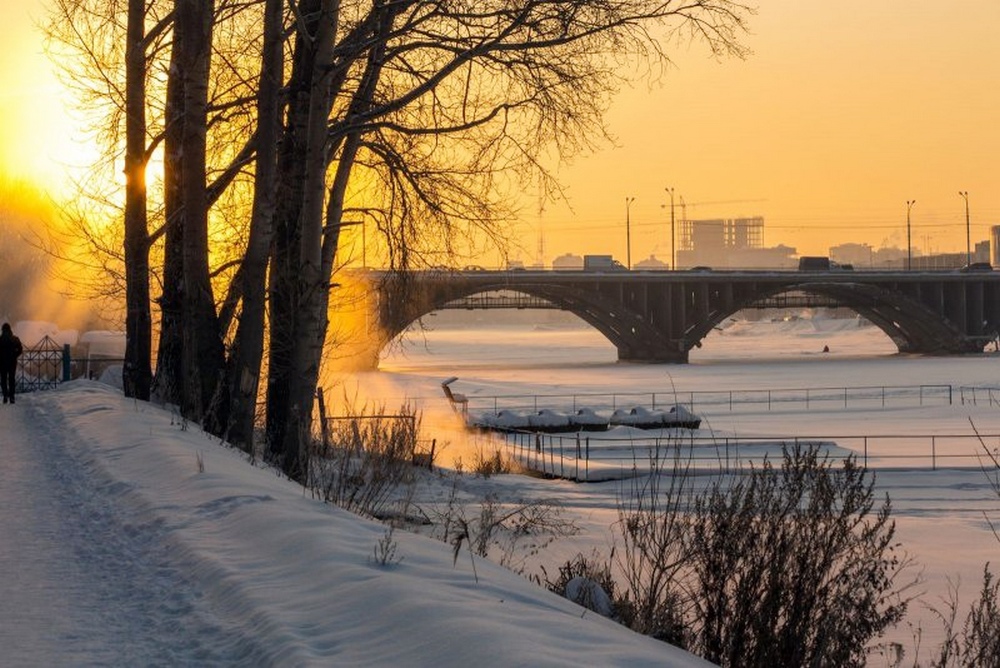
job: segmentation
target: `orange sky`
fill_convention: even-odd
[[[655,252],[665,260],[669,255],[669,198],[663,188],[673,186],[677,205],[684,196],[689,218],[764,215],[766,245],[788,244],[805,254],[826,254],[829,245],[850,241],[906,246],[906,199],[918,200],[912,211],[912,242],[919,251],[965,251],[964,204],[957,191],[968,190],[974,240],[985,239],[990,225],[1000,224],[1000,113],[1000,1],[958,0],[950,4],[925,0],[763,0],[745,42],[754,52],[745,60],[712,61],[702,47],[674,48],[676,65],[659,85],[637,84],[620,95],[608,120],[618,144],[560,170],[574,210],[557,204],[538,214],[532,201],[524,207],[523,260],[535,260],[539,227],[544,231],[546,262],[560,254],[606,252],[625,260],[625,197],[635,196],[631,209],[633,262]],[[85,149],[42,51],[42,39],[32,22],[44,14],[41,0],[0,0],[0,171],[58,187],[66,167],[80,163]]]
[[[965,250],[964,202],[957,191],[969,191],[973,241],[987,238],[989,225],[1000,224],[1000,85],[1000,1],[960,0],[950,4],[925,0],[763,0],[746,41],[754,52],[745,60],[711,61],[700,48],[685,49],[659,89],[638,86],[620,96],[610,119],[619,144],[564,170],[574,208],[558,207],[526,216],[525,259],[535,259],[538,225],[542,225],[548,258],[567,252],[608,252],[625,259],[625,197],[635,196],[631,209],[633,263],[655,251],[662,260],[669,257],[668,185],[688,203],[738,201],[687,207],[690,219],[761,214],[765,219],[765,245],[790,244],[802,254],[826,254],[830,245],[851,241],[906,246],[906,200],[916,199],[911,218],[914,249],[946,252]]]
[[[66,187],[66,168],[82,164],[89,149],[83,145],[75,122],[67,107],[68,96],[53,74],[53,69],[43,53],[43,39],[36,26],[44,16],[44,5],[37,0],[0,0],[1,19],[0,24],[0,174],[19,180],[29,180],[56,192]]]

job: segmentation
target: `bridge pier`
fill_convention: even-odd
[[[653,347],[640,347],[625,345],[617,346],[618,362],[642,363],[685,364],[689,363],[689,351],[678,341],[675,349],[671,346]]]

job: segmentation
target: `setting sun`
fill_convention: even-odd
[[[742,42],[752,51],[745,59],[713,59],[702,46],[671,45],[674,66],[652,85],[642,82],[624,88],[614,101],[607,121],[616,143],[557,169],[569,201],[539,208],[536,196],[525,197],[515,257],[548,263],[561,253],[609,253],[625,256],[625,197],[636,197],[630,209],[633,257],[668,256],[669,187],[675,189],[677,214],[692,219],[762,215],[766,245],[787,244],[803,254],[826,254],[830,245],[849,242],[902,247],[905,242],[905,202],[913,199],[913,244],[921,253],[964,249],[963,204],[957,192],[969,192],[973,240],[986,240],[991,225],[1000,224],[1000,196],[997,191],[1000,132],[994,120],[1000,101],[1000,47],[991,32],[1000,22],[1000,4],[987,0],[964,2],[962,12],[946,13],[928,0],[905,3],[767,1],[759,7]],[[75,110],[71,94],[56,77],[38,26],[45,19],[46,5],[36,0],[24,3],[5,2],[0,35],[0,170],[13,177],[31,181],[58,197],[68,195],[74,174],[93,162],[99,150]]]

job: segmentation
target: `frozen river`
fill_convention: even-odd
[[[996,561],[1000,548],[986,519],[1000,520],[1000,503],[980,465],[982,448],[975,435],[1000,435],[1000,372],[1000,357],[994,352],[968,356],[932,358],[897,354],[894,344],[876,328],[858,320],[794,317],[774,322],[731,321],[706,339],[687,365],[618,364],[614,348],[596,331],[562,322],[496,324],[496,318],[461,321],[450,314],[428,319],[430,328],[410,334],[384,357],[380,371],[351,381],[348,393],[378,398],[390,406],[405,399],[415,402],[424,412],[425,432],[447,443],[447,453],[467,456],[469,439],[458,427],[441,392],[440,382],[452,376],[459,377],[450,387],[469,396],[471,406],[490,403],[495,396],[657,394],[684,400],[689,393],[829,388],[946,386],[951,389],[950,401],[937,396],[925,402],[918,399],[861,407],[831,403],[733,410],[721,405],[702,407],[703,427],[719,435],[760,436],[854,435],[859,438],[839,443],[861,457],[865,436],[890,436],[894,439],[870,442],[878,489],[891,497],[900,541],[921,568],[926,600],[938,605],[947,598],[949,584],[959,583],[959,597],[967,603],[976,593],[984,562]],[[589,540],[606,548],[606,526],[614,520],[614,486],[522,481],[515,485],[549,496],[555,495],[581,515],[592,530]],[[925,647],[937,637],[933,614],[915,605],[915,622],[924,626]],[[951,434],[963,437],[962,458],[948,461],[949,447],[929,437]],[[900,629],[900,640],[911,643],[910,630]],[[892,458],[900,452],[916,455],[904,461]],[[1000,445],[1000,436],[984,444],[992,449]]]

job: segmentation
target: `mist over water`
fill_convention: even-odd
[[[634,395],[657,396],[657,402],[687,401],[691,392],[754,389],[774,389],[993,381],[980,357],[948,358],[922,358],[899,354],[891,340],[876,327],[855,317],[835,318],[811,312],[785,312],[754,322],[735,316],[692,351],[689,365],[618,363],[615,348],[601,334],[570,314],[549,311],[495,312],[444,312],[425,319],[424,328],[413,328],[383,354],[379,371],[354,375],[343,382],[360,396],[375,398],[392,406],[408,400],[423,412],[425,437],[431,438],[445,431],[454,451],[468,451],[470,440],[442,393],[441,382],[457,376],[450,389],[468,396],[470,409],[483,410],[492,405],[491,397],[508,394],[527,398],[546,395],[578,396],[586,406],[586,395],[622,395],[623,401],[636,400]]]

